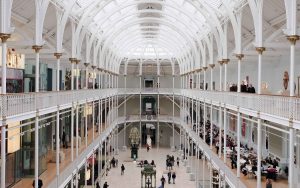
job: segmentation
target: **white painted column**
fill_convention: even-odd
[[[85,88],[88,89],[88,69],[89,63],[84,63],[85,69]]]
[[[257,188],[261,188],[262,187],[261,178],[261,168],[262,152],[262,127],[261,120],[258,116],[257,123],[257,138],[258,136],[257,141]]]
[[[34,167],[34,175],[35,183],[35,187],[38,187],[39,171],[39,113],[37,110],[35,120],[35,145],[34,149],[35,149],[34,155],[35,153],[34,164],[35,164]]]
[[[78,136],[79,121],[79,108],[78,110],[79,106],[78,102],[77,101],[76,110],[76,126],[75,130],[76,134],[75,135],[76,139],[75,137],[76,141],[76,157],[78,157],[79,153],[79,142],[78,138],[79,134]]]
[[[259,55],[258,56],[258,80],[257,93],[260,94],[261,94],[261,83],[262,67],[262,55],[265,50],[265,48],[263,47],[257,47],[256,50],[257,51]]]
[[[295,169],[294,160],[295,152],[294,154],[295,150],[294,148],[295,140],[295,131],[293,127],[292,127],[290,128],[289,129],[289,169],[288,167],[289,171],[288,181],[289,183],[289,188],[294,188],[295,186]]]
[[[210,149],[212,149],[213,145],[212,146],[213,141],[212,143],[213,137],[213,107],[212,100],[209,102],[211,103],[210,106]]]
[[[172,120],[173,118],[172,123],[172,132],[173,138],[172,143],[173,141],[172,145],[175,152],[175,125],[174,121],[175,115],[175,105],[174,107],[175,103],[175,96],[174,92],[175,82],[175,76],[173,73],[172,82],[172,88],[173,92],[172,99]]]
[[[211,69],[210,82],[210,90],[213,91],[213,73],[214,71],[213,70],[215,66],[215,64],[209,64],[209,65]]]
[[[223,59],[224,69],[224,86],[223,84],[224,91],[227,91],[227,64],[229,63],[229,59]]]
[[[59,157],[60,149],[60,128],[59,130],[60,126],[60,117],[59,106],[58,106],[56,114],[56,173],[57,179],[60,173],[59,169],[60,165],[60,155]]]
[[[240,115],[239,109],[238,108],[237,117],[237,148],[236,146],[237,150],[237,177],[240,177],[240,140],[241,130]]]
[[[224,128],[223,127],[224,132],[224,162],[226,165],[227,157],[227,113],[226,104],[224,104],[224,124],[223,122]]]
[[[79,90],[79,75],[80,73],[79,68],[79,64],[80,60],[76,60],[76,90]]]
[[[98,136],[100,136],[101,132],[101,127],[102,127],[100,119],[101,119],[101,112],[102,114],[101,109],[101,100],[99,96],[98,103]]]
[[[160,97],[158,92],[157,99],[158,97],[157,104],[158,104],[157,107],[158,108],[157,111],[157,125],[158,129],[157,127],[158,134],[157,141],[157,149],[159,149],[160,135],[160,127],[159,118],[160,114],[159,116],[160,112]],[[159,75],[158,77],[158,84],[159,82]]]
[[[218,105],[220,105],[219,108],[219,151],[218,155],[220,159],[221,158],[222,144],[222,128],[223,124],[222,115],[222,110],[221,103]]]
[[[1,187],[6,187],[6,141],[7,143],[6,136],[6,119],[3,119],[2,122],[3,126],[2,124],[1,131]]]
[[[93,101],[95,101],[93,98],[92,105],[92,136],[93,142],[95,138],[95,133],[94,135],[95,132],[95,128],[94,130],[95,124],[95,102]]]
[[[237,92],[241,92],[241,65],[242,59],[244,56],[244,54],[236,54],[236,56],[238,59],[238,77],[237,88]]]
[[[60,89],[60,58],[62,55],[62,53],[54,53],[54,55],[56,58],[57,67],[56,74],[56,91],[59,91]]]
[[[142,148],[142,125],[141,127],[142,121],[141,123],[142,119],[142,94],[141,96],[142,88],[142,76],[140,71],[139,79],[140,83],[139,86],[140,84],[139,104],[139,117],[140,115],[139,119],[140,119],[139,124],[139,128],[140,134],[139,132],[140,136],[140,148]]]
[[[219,91],[222,91],[223,90],[222,85],[222,69],[223,61],[219,61],[220,66],[219,67],[219,75],[220,73],[219,84],[220,84],[219,87]]]
[[[203,135],[203,140],[205,144],[206,142],[206,120],[207,116],[206,111],[206,102],[204,98],[203,103],[203,130],[204,128]]]
[[[74,159],[74,104],[72,101],[71,114],[71,138],[70,136],[71,140],[71,160],[73,163]]]
[[[87,130],[88,125],[87,116],[87,106],[88,108],[87,99],[86,102],[84,106],[85,110],[84,108],[85,115],[84,119],[85,117],[84,129],[85,129],[84,133],[85,132],[84,136],[85,134],[85,143],[86,149],[88,145],[87,134],[88,128]]]
[[[4,115],[2,118],[1,137],[1,187],[5,187],[6,185],[6,142],[7,144],[6,135],[6,118]],[[0,36],[2,43],[2,59],[1,57],[2,63],[2,73],[1,78],[2,76],[1,85],[2,85],[1,92],[2,94],[6,94],[6,86],[7,78],[6,74],[7,70],[6,66],[7,62],[7,55],[6,57],[7,51],[7,40],[10,36],[10,34],[5,34],[1,33]]]
[[[208,67],[203,67],[204,75],[204,79],[203,90],[206,90],[206,79],[207,81],[206,76],[206,71]]]

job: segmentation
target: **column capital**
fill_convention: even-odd
[[[91,66],[93,70],[97,68],[95,67],[97,66],[93,65]]]
[[[215,66],[215,64],[209,64],[209,66],[212,70]]]
[[[244,58],[244,54],[235,54],[236,57],[240,60],[242,60]]]
[[[44,47],[40,45],[33,45],[32,48],[35,52],[35,53],[39,53],[39,51]]]
[[[297,40],[299,40],[300,38],[298,35],[289,35],[288,37],[287,35],[287,40],[289,40],[292,45],[295,45]]]
[[[78,64],[82,61],[80,59],[76,59],[75,63]]]
[[[55,59],[60,59],[62,55],[62,53],[56,52],[55,54],[54,52],[54,56],[57,58]]]
[[[224,62],[222,61],[224,60],[220,60],[217,62],[221,65],[219,66],[222,66]]]
[[[205,71],[209,68],[205,66],[206,67],[203,67],[204,72]]]
[[[266,52],[266,48],[264,47],[256,47],[256,51],[260,54],[262,55],[265,50]]]
[[[90,63],[84,63],[84,66],[87,67],[88,67]]]
[[[75,58],[71,58],[73,57],[69,58],[69,60],[71,64],[76,62],[77,59]]]
[[[2,42],[6,42],[11,36],[11,34],[4,33],[0,33],[0,37],[2,41]]]
[[[228,64],[230,60],[231,59],[223,59],[222,62],[223,60],[223,64]]]

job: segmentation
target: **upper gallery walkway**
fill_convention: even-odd
[[[222,105],[227,108],[235,111],[239,111],[244,114],[275,122],[289,127],[293,121],[293,128],[300,129],[300,98],[294,97],[270,95],[262,95],[243,93],[229,92],[207,91],[192,89],[183,89],[161,88],[150,89],[128,88],[127,89],[121,88],[120,89],[113,88],[109,89],[87,90],[60,91],[58,92],[23,93],[25,94],[12,94],[0,95],[0,120],[2,125],[3,117],[9,122],[13,119],[35,117],[37,110],[41,113],[47,113],[57,111],[57,108],[63,109],[72,107],[72,105],[81,104],[114,96],[135,95],[168,95],[183,96],[199,100],[218,106]]]

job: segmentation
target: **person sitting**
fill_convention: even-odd
[[[267,170],[267,174],[266,178],[269,179],[273,179],[275,182],[277,178],[276,172],[276,168],[272,168],[270,165],[269,168]]]
[[[278,162],[275,158],[273,161],[273,168],[275,168],[279,166]]]
[[[138,163],[138,167],[139,166],[142,168],[144,165],[144,161],[142,160]]]

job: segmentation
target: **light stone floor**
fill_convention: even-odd
[[[109,171],[108,175],[102,181],[102,185],[106,180],[108,183],[110,188],[141,188],[141,168],[136,165],[135,163],[131,162],[123,162],[125,161],[129,161],[130,157],[130,151],[128,148],[126,152],[120,150],[119,155],[115,155],[119,162],[118,168],[113,168]],[[161,148],[158,151],[155,147],[148,152],[143,147],[139,152],[139,158],[136,160],[147,160],[150,162],[154,159],[156,166],[156,173],[157,171],[156,179],[157,177],[156,187],[160,187],[160,180],[162,173],[167,181],[167,174],[163,174],[167,172],[165,164],[166,157],[169,153],[169,155],[174,155],[175,159],[177,158],[178,154],[177,152],[173,152],[169,149]],[[195,181],[189,181],[189,174],[186,173],[186,169],[183,165],[181,161],[179,167],[176,166],[175,169],[177,177],[176,178],[175,184],[168,184],[166,181],[165,187],[176,188],[195,188],[196,186]],[[125,173],[122,177],[120,173],[120,169],[122,162],[125,167]]]

